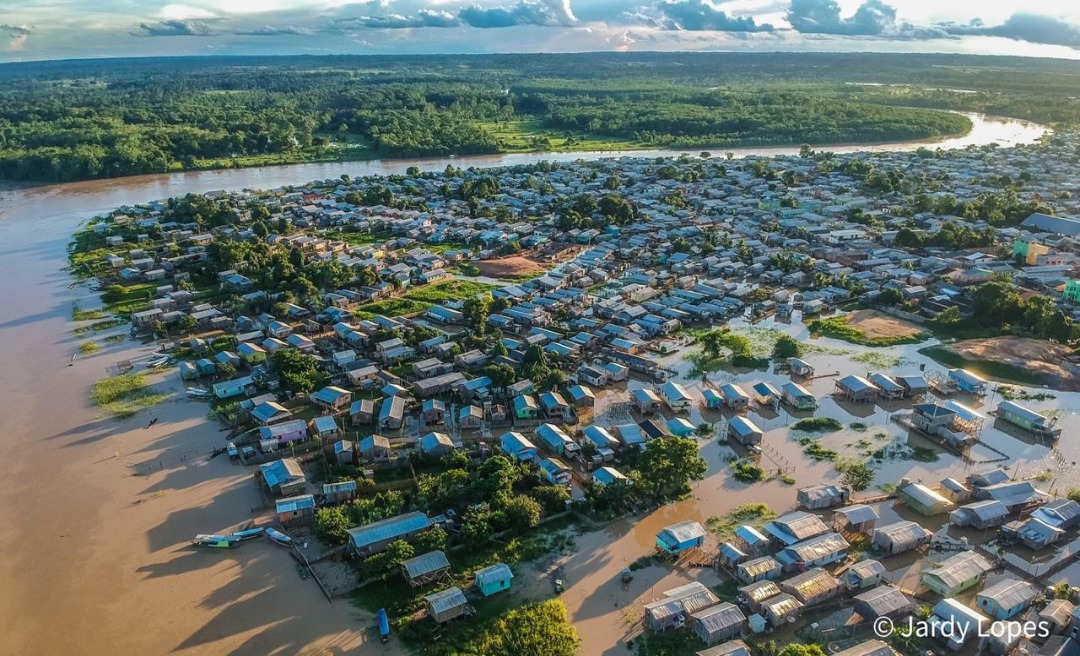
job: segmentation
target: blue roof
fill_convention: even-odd
[[[321,416],[314,419],[313,422],[315,428],[319,433],[326,432],[335,431],[339,428],[335,419],[331,416]]]
[[[373,544],[384,541],[391,540],[425,529],[430,525],[430,520],[424,513],[416,511],[347,530],[352,543],[356,549],[363,549]]]
[[[1021,223],[1022,226],[1044,231],[1049,232],[1057,233],[1068,236],[1075,236],[1080,234],[1080,219],[1068,217],[1062,217],[1052,216],[1041,213],[1033,213]]]
[[[474,575],[477,586],[483,587],[492,583],[497,583],[512,578],[513,574],[509,566],[503,563],[497,563],[497,564],[477,570]]]
[[[311,495],[305,495],[301,496],[282,499],[276,500],[276,513],[288,512],[311,509],[315,508],[314,497]]]

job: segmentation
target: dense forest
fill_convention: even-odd
[[[862,143],[938,137],[963,133],[971,126],[967,118],[935,109],[972,110],[1056,123],[1080,123],[1080,101],[1071,92],[1080,80],[1080,64],[1051,60],[933,55],[753,54],[708,53],[595,54],[428,57],[306,57],[125,59],[0,65],[0,179],[62,181],[186,169],[330,159],[488,153],[524,150],[663,147],[700,148],[763,145]]]

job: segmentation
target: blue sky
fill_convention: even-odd
[[[753,51],[879,51],[1025,55],[1080,59],[1080,0],[655,0],[183,0],[0,0],[0,61],[160,55],[327,54],[390,54],[527,52],[722,50]]]

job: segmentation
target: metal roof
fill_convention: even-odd
[[[742,611],[733,604],[725,602],[711,608],[692,614],[692,618],[698,622],[709,633],[720,632],[732,627],[740,625],[747,619]]]
[[[782,594],[764,601],[762,604],[762,610],[778,616],[784,616],[799,609],[803,606],[796,598],[789,594]]]
[[[340,430],[334,417],[330,416],[321,416],[314,418],[313,423],[315,430],[320,433],[329,432]]]
[[[850,546],[844,538],[837,533],[826,533],[826,534],[806,540],[786,548],[779,555],[787,554],[795,556],[794,561],[809,562],[846,550]]]
[[[781,587],[804,601],[814,598],[822,594],[828,594],[840,587],[840,582],[833,576],[821,568],[813,568],[782,582]]]
[[[838,380],[836,384],[846,389],[852,393],[857,393],[866,390],[871,390],[878,391],[878,387],[866,379],[855,375],[848,375]]]
[[[877,372],[870,374],[868,379],[871,383],[884,390],[891,390],[895,391],[905,389],[898,382],[898,381],[884,373]]]
[[[476,571],[474,575],[476,584],[481,586],[500,581],[513,578],[513,573],[509,566],[504,563],[499,563]]]
[[[940,562],[936,568],[923,572],[923,578],[932,577],[939,579],[946,587],[951,589],[960,585],[974,577],[983,575],[991,569],[990,563],[981,555],[973,552],[960,552]]]
[[[401,565],[410,579],[419,577],[449,568],[450,564],[444,552],[439,550],[435,550],[401,562]]]
[[[744,436],[764,432],[750,420],[741,416],[737,416],[728,421],[728,426],[730,430],[734,430],[737,435]]]
[[[735,536],[748,544],[752,545],[768,541],[768,538],[754,527],[747,525],[742,525],[744,526],[737,527],[734,532]]]
[[[832,656],[896,656],[897,652],[888,645],[880,640],[875,639],[866,641],[854,646],[836,653]]]
[[[996,602],[1000,608],[1007,610],[1018,606],[1030,604],[1040,593],[1039,589],[1027,582],[1011,579],[1006,579],[986,588],[977,594],[978,599],[984,598]]]
[[[883,574],[887,571],[884,565],[878,561],[873,559],[866,559],[856,563],[849,568],[848,572],[854,574],[863,579],[870,578],[879,574]]]
[[[770,580],[763,580],[738,588],[741,594],[752,601],[759,603],[767,599],[778,595],[782,592],[776,583]]]
[[[431,610],[438,615],[452,609],[467,605],[467,600],[463,592],[457,587],[452,587],[424,597]]]
[[[773,556],[764,556],[740,564],[738,568],[746,572],[749,576],[753,577],[783,568],[781,565]]]
[[[871,532],[872,539],[876,542],[879,535],[886,536],[891,543],[903,545],[912,544],[917,544],[924,541],[930,536],[930,532],[917,523],[912,521],[900,521],[881,527],[876,528]]]
[[[696,656],[751,656],[751,653],[746,643],[741,640],[735,639],[701,651],[696,652]]]
[[[837,509],[833,513],[843,516],[849,524],[860,524],[871,521],[876,521],[879,517],[879,513],[872,507],[867,505],[859,504]]]
[[[804,499],[811,501],[822,499],[831,499],[843,496],[843,491],[835,485],[831,484],[823,483],[801,488],[797,491],[797,495],[800,499]]]
[[[999,414],[1005,412],[1015,415],[1025,420],[1029,421],[1034,425],[1040,426],[1048,423],[1048,418],[1041,414],[1011,401],[1002,401],[998,407]]]
[[[665,542],[669,542],[667,536],[671,538],[670,542],[674,545],[678,545],[705,537],[707,533],[702,525],[695,521],[688,520],[670,525],[666,527],[659,532],[657,537],[664,540]]]
[[[727,400],[730,401],[734,399],[741,398],[748,399],[749,395],[739,386],[731,383],[723,384],[719,389],[719,393]]]
[[[805,512],[797,511],[785,515],[770,522],[764,526],[765,531],[781,539],[786,544],[791,544],[827,532],[828,528],[821,519],[815,515]]]
[[[430,520],[423,512],[415,511],[348,530],[352,543],[358,550],[379,542],[396,539],[410,533],[422,530],[430,526]]]
[[[911,610],[914,606],[913,602],[897,589],[886,584],[856,595],[855,600],[866,604],[879,616],[892,614],[906,609]]]
[[[313,496],[311,494],[288,498],[276,500],[276,513],[301,511],[302,510],[314,509],[315,505]]]
[[[1004,504],[1000,501],[991,499],[968,504],[958,509],[958,511],[965,511],[980,519],[986,520],[1004,517],[1008,515],[1008,510]]]
[[[304,478],[304,475],[298,461],[294,458],[285,458],[260,465],[260,470],[268,486],[273,487],[293,479]]]

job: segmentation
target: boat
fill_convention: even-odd
[[[166,365],[169,361],[169,357],[162,357],[162,358],[149,361],[146,366],[151,369],[157,369],[162,367]]]
[[[198,399],[207,399],[210,395],[210,391],[205,389],[199,388],[189,387],[185,389],[187,396]]]
[[[235,532],[228,537],[235,537],[240,539],[241,541],[255,538],[263,534],[265,530],[264,527],[257,527],[249,529]]]
[[[380,637],[381,641],[385,643],[389,640],[390,629],[386,610],[383,608],[378,611],[378,622]]]
[[[229,536],[198,534],[192,540],[192,544],[203,547],[216,548],[234,548],[238,546],[241,539],[235,536]]]
[[[291,546],[293,541],[290,536],[275,529],[271,528],[265,528],[265,535],[272,541],[278,544],[286,546]]]

